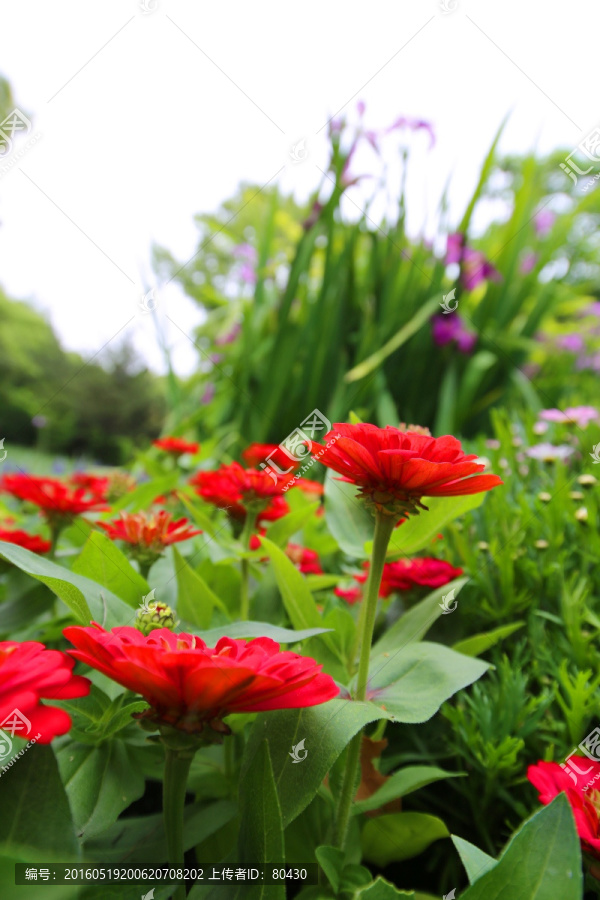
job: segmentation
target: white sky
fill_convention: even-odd
[[[366,102],[365,126],[382,129],[401,115],[431,120],[439,140],[430,153],[425,132],[413,138],[418,157],[410,184],[410,210],[415,226],[425,223],[452,172],[451,207],[456,223],[474,187],[481,162],[506,111],[513,110],[500,148],[512,152],[575,146],[600,119],[597,96],[597,5],[590,0],[570,2],[445,0],[457,9],[444,15],[439,0],[325,0],[194,3],[189,0],[144,0],[153,10],[145,14],[136,0],[3,2],[1,73],[11,81],[17,106],[29,115],[40,138],[0,179],[0,281],[10,296],[28,300],[46,311],[65,346],[90,356],[117,333],[132,335],[135,346],[155,371],[164,370],[152,319],[138,306],[142,294],[153,284],[148,262],[151,242],[163,244],[182,260],[196,249],[193,213],[213,211],[244,180],[264,184],[274,179],[302,200],[317,186],[326,156],[325,121],[340,109],[353,116],[358,99]],[[173,350],[176,370],[183,375],[193,370],[197,358],[191,343],[164,318],[165,312],[189,335],[200,319],[200,309],[172,285],[158,292],[158,316]],[[308,159],[294,164],[289,148],[305,137]],[[31,136],[19,135],[14,150],[23,148]]]

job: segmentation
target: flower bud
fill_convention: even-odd
[[[154,630],[161,628],[167,628],[173,631],[178,623],[175,618],[174,612],[168,605],[158,602],[151,602],[144,609],[143,607],[138,610],[134,626],[146,636]]]

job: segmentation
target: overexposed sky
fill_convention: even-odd
[[[164,370],[152,316],[144,313],[139,301],[153,283],[149,260],[152,241],[167,246],[179,259],[189,259],[195,248],[194,213],[214,210],[244,180],[262,185],[274,181],[303,201],[317,185],[327,156],[325,123],[334,113],[355,116],[357,100],[364,100],[366,127],[383,128],[402,115],[431,121],[438,136],[432,151],[423,131],[411,137],[416,157],[410,180],[409,209],[414,229],[425,228],[451,173],[451,210],[456,224],[474,187],[483,158],[505,113],[512,111],[500,148],[508,152],[574,147],[598,122],[596,4],[589,0],[575,0],[568,6],[541,0],[495,3],[470,0],[324,0],[194,3],[190,0],[53,0],[23,0],[2,6],[3,39],[0,72],[11,81],[17,106],[33,120],[32,133],[15,137],[14,151],[24,151],[15,162],[12,153],[0,159],[0,282],[11,297],[26,299],[47,312],[65,347],[90,355],[127,333],[152,369]],[[157,288],[157,318],[172,349],[178,373],[192,372],[197,356],[187,337],[200,319],[200,310],[173,285]],[[304,138],[307,157],[295,163],[289,150]],[[375,160],[367,154],[357,160],[366,172]],[[353,196],[360,206],[366,197],[364,184]]]

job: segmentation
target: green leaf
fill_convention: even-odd
[[[582,892],[581,850],[572,811],[565,794],[561,793],[552,803],[533,815],[512,838],[496,865],[484,874],[462,895],[461,900],[503,900],[510,896],[510,900],[581,900]]]
[[[383,716],[374,704],[335,699],[319,706],[297,710],[281,710],[259,715],[254,723],[246,748],[242,765],[243,772],[247,769],[262,739],[268,741],[281,810],[284,829],[305,809],[320,788],[325,777],[340,754],[354,735],[368,723]],[[301,763],[293,763],[291,749],[302,740],[308,755]]]
[[[364,887],[355,894],[353,900],[392,900],[399,897],[408,900],[417,900],[417,896],[413,891],[408,892],[400,890],[381,876],[378,876],[371,884]]]
[[[105,628],[132,623],[132,609],[109,590],[100,586],[86,577],[77,574],[16,545],[0,541],[0,556],[47,586],[62,600],[83,624],[88,625],[92,619],[102,624],[106,617]]]
[[[479,656],[503,639],[523,627],[526,623],[523,620],[518,622],[503,626],[488,632],[478,634],[462,640],[452,646],[454,650],[468,656]]]
[[[497,861],[474,845],[463,839],[451,834],[451,838],[459,854],[466,871],[470,884],[473,884],[476,880],[496,866]]]
[[[11,601],[5,601],[0,604],[0,628],[2,634],[12,634],[30,624],[51,607],[54,601],[52,595],[43,584],[33,583],[30,589],[22,595]]]
[[[421,639],[435,621],[441,616],[443,611],[441,606],[442,598],[453,590],[455,597],[468,581],[468,577],[461,577],[435,590],[416,605],[403,614],[382,636],[373,647],[371,656],[376,656],[384,652],[396,650]]]
[[[343,575],[336,575],[324,574],[320,575],[310,574],[305,576],[308,587],[312,593],[333,588],[343,579]]]
[[[348,555],[360,559],[367,559],[369,554],[365,549],[365,543],[372,542],[374,531],[374,518],[357,495],[357,488],[353,485],[339,480],[338,474],[329,469],[325,479],[325,516],[328,528],[343,552]]]
[[[57,761],[78,832],[85,840],[101,833],[118,818],[120,813],[143,794],[145,782],[136,765],[130,746],[119,740],[109,740],[97,746],[77,743],[66,737],[57,742]]]
[[[321,504],[318,501],[304,506],[275,521],[269,528],[267,533],[269,540],[280,547],[285,547],[295,533],[299,531],[304,525],[314,514]]]
[[[424,497],[423,501],[429,512],[410,517],[401,526],[394,530],[390,543],[387,556],[388,560],[397,559],[407,555],[411,556],[427,547],[432,539],[446,525],[467,512],[480,506],[485,498],[485,493],[451,497]],[[371,548],[367,546],[369,553]]]
[[[213,521],[200,507],[194,500],[197,496],[191,487],[178,490],[178,496],[182,503],[187,509],[191,519],[195,525],[208,535],[214,537],[217,530]]]
[[[391,775],[387,781],[368,799],[354,802],[352,812],[355,814],[378,809],[387,803],[400,797],[405,796],[422,787],[443,779],[461,777],[465,773],[448,772],[437,767],[419,766],[412,766],[403,768]]]
[[[128,559],[106,535],[98,531],[92,531],[81,553],[73,564],[72,571],[86,577],[108,589],[134,608],[138,607],[149,590],[149,586],[145,579],[132,567]]]
[[[116,822],[100,835],[91,839],[86,842],[86,858],[113,864],[125,863],[139,865],[155,865],[166,861],[166,843],[162,812],[151,816],[124,818]],[[237,805],[229,801],[221,800],[211,804],[201,803],[184,806],[184,850],[188,850],[203,841],[237,815]]]
[[[29,747],[0,778],[0,808],[5,812],[0,818],[0,841],[5,851],[13,847],[34,849],[38,860],[46,854],[64,855],[65,860],[79,858],[79,850],[70,808],[54,754],[50,746],[36,744]]]
[[[182,618],[201,629],[208,629],[211,620],[215,606],[227,615],[227,610],[220,598],[211,590],[199,574],[188,564],[175,547],[173,547],[173,555],[178,589],[177,612]]]
[[[411,858],[419,854],[437,839],[448,837],[449,833],[443,821],[434,816],[415,812],[401,812],[382,816],[369,820],[364,827],[361,838],[363,852],[366,859],[383,868],[393,862]]]
[[[341,875],[345,861],[345,853],[338,848],[328,845],[322,845],[316,849],[315,853],[317,860],[333,889],[337,893],[340,887]]]
[[[459,690],[480,678],[489,667],[488,663],[457,653],[442,645],[428,642],[410,644],[396,653],[382,653],[371,660],[367,697],[385,711],[385,716],[394,721],[409,723],[422,723],[431,718],[444,702]]]
[[[373,354],[346,373],[344,380],[350,383],[357,381],[365,377],[380,366],[389,356],[397,350],[422,327],[427,323],[439,306],[439,294],[428,300],[398,332]]]
[[[283,863],[285,859],[283,831],[281,813],[267,741],[262,740],[240,783],[240,811],[241,817],[238,848],[238,859],[240,865],[264,867]],[[233,896],[253,900],[264,897],[268,897],[274,900],[285,900],[286,892],[284,885],[274,886],[265,891],[265,887],[261,885],[240,885]],[[226,889],[231,893],[231,887]]]
[[[289,629],[263,622],[252,621],[248,622],[234,622],[228,625],[200,632],[199,636],[211,647],[222,637],[245,638],[268,637],[281,644],[289,644],[298,642],[320,634],[326,633],[329,629],[321,628],[315,628],[299,630]]]

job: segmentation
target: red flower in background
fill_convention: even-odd
[[[574,816],[577,830],[583,849],[600,860],[600,795],[597,788],[600,783],[600,763],[586,757],[570,756],[567,761],[567,765],[573,761],[574,765],[569,767],[573,774],[569,774],[559,763],[540,761],[535,765],[529,766],[527,776],[529,780],[539,792],[539,801],[546,806],[561,792],[565,792]]]
[[[358,602],[362,599],[362,590],[358,587],[345,589],[337,587],[334,590],[334,594],[344,600],[349,604],[352,605]]]
[[[76,647],[72,655],[132,691],[142,695],[152,707],[145,716],[160,724],[166,724],[188,733],[200,733],[207,723],[220,731],[228,730],[219,720],[232,713],[308,707],[323,703],[338,695],[339,690],[330,676],[321,672],[321,667],[313,659],[280,649],[278,644],[265,636],[247,641],[222,637],[212,649],[201,638],[185,633],[175,634],[167,629],[157,629],[146,637],[132,627],[117,627],[108,632],[95,623],[91,627],[68,626],[63,633]]]
[[[37,741],[41,743],[49,743],[55,736],[65,734],[71,726],[70,716],[61,709],[40,704],[42,699],[55,699],[64,700],[89,695],[91,681],[81,676],[73,675],[74,660],[60,651],[46,649],[43,644],[33,641],[18,642],[4,640],[0,645],[0,728],[12,735],[17,734],[24,737],[40,735]],[[29,720],[30,728],[18,721],[19,715]]]
[[[200,443],[190,442],[183,439],[169,436],[152,441],[153,445],[166,452],[178,456],[187,453],[194,454],[198,453],[200,449]]]
[[[272,479],[266,472],[253,469],[244,469],[237,461],[227,465],[223,465],[216,471],[199,471],[189,482],[195,486],[197,492],[204,500],[228,511],[231,516],[240,519],[245,518],[248,506],[261,507],[260,518],[267,520],[283,516],[289,510],[281,497],[285,483],[283,478]]]
[[[83,488],[104,501],[108,498],[106,496],[109,486],[109,477],[100,477],[90,473],[76,472],[69,476],[69,481],[77,488]]]
[[[339,435],[329,448],[313,443],[311,448],[321,462],[343,476],[341,480],[357,485],[360,493],[368,505],[382,513],[396,516],[416,514],[424,496],[457,496],[483,492],[503,483],[497,475],[476,473],[483,471],[484,465],[476,462],[477,456],[464,454],[460,442],[450,435],[436,438],[388,426],[381,428],[371,424],[341,424],[333,425],[333,430],[324,437],[325,442]]]
[[[291,543],[289,543],[285,551],[287,555],[300,571],[305,574],[324,574],[320,564],[318,554],[313,550]]]
[[[387,598],[394,592],[410,590],[415,587],[423,587],[438,588],[448,583],[463,574],[462,568],[456,568],[446,561],[430,557],[419,557],[412,559],[403,559],[393,562],[385,563],[379,593],[380,597]],[[353,576],[358,581],[364,583],[368,576],[369,563],[365,562],[363,567],[366,569],[365,573]]]
[[[172,520],[172,515],[163,509],[154,514],[138,513],[134,514],[122,512],[119,519],[109,523],[97,523],[105,529],[112,540],[121,540],[133,546],[142,551],[149,551],[159,555],[168,545],[189,539],[202,532],[198,529],[194,529],[187,519]]]
[[[51,547],[51,542],[46,540],[38,535],[31,535],[24,531],[16,529],[10,530],[0,528],[0,541],[9,542],[35,553],[45,553],[50,551]]]
[[[90,511],[108,509],[104,501],[84,487],[73,489],[57,479],[19,474],[10,474],[4,476],[0,482],[0,490],[11,494],[21,500],[30,502],[38,506],[47,517],[68,517]]]

